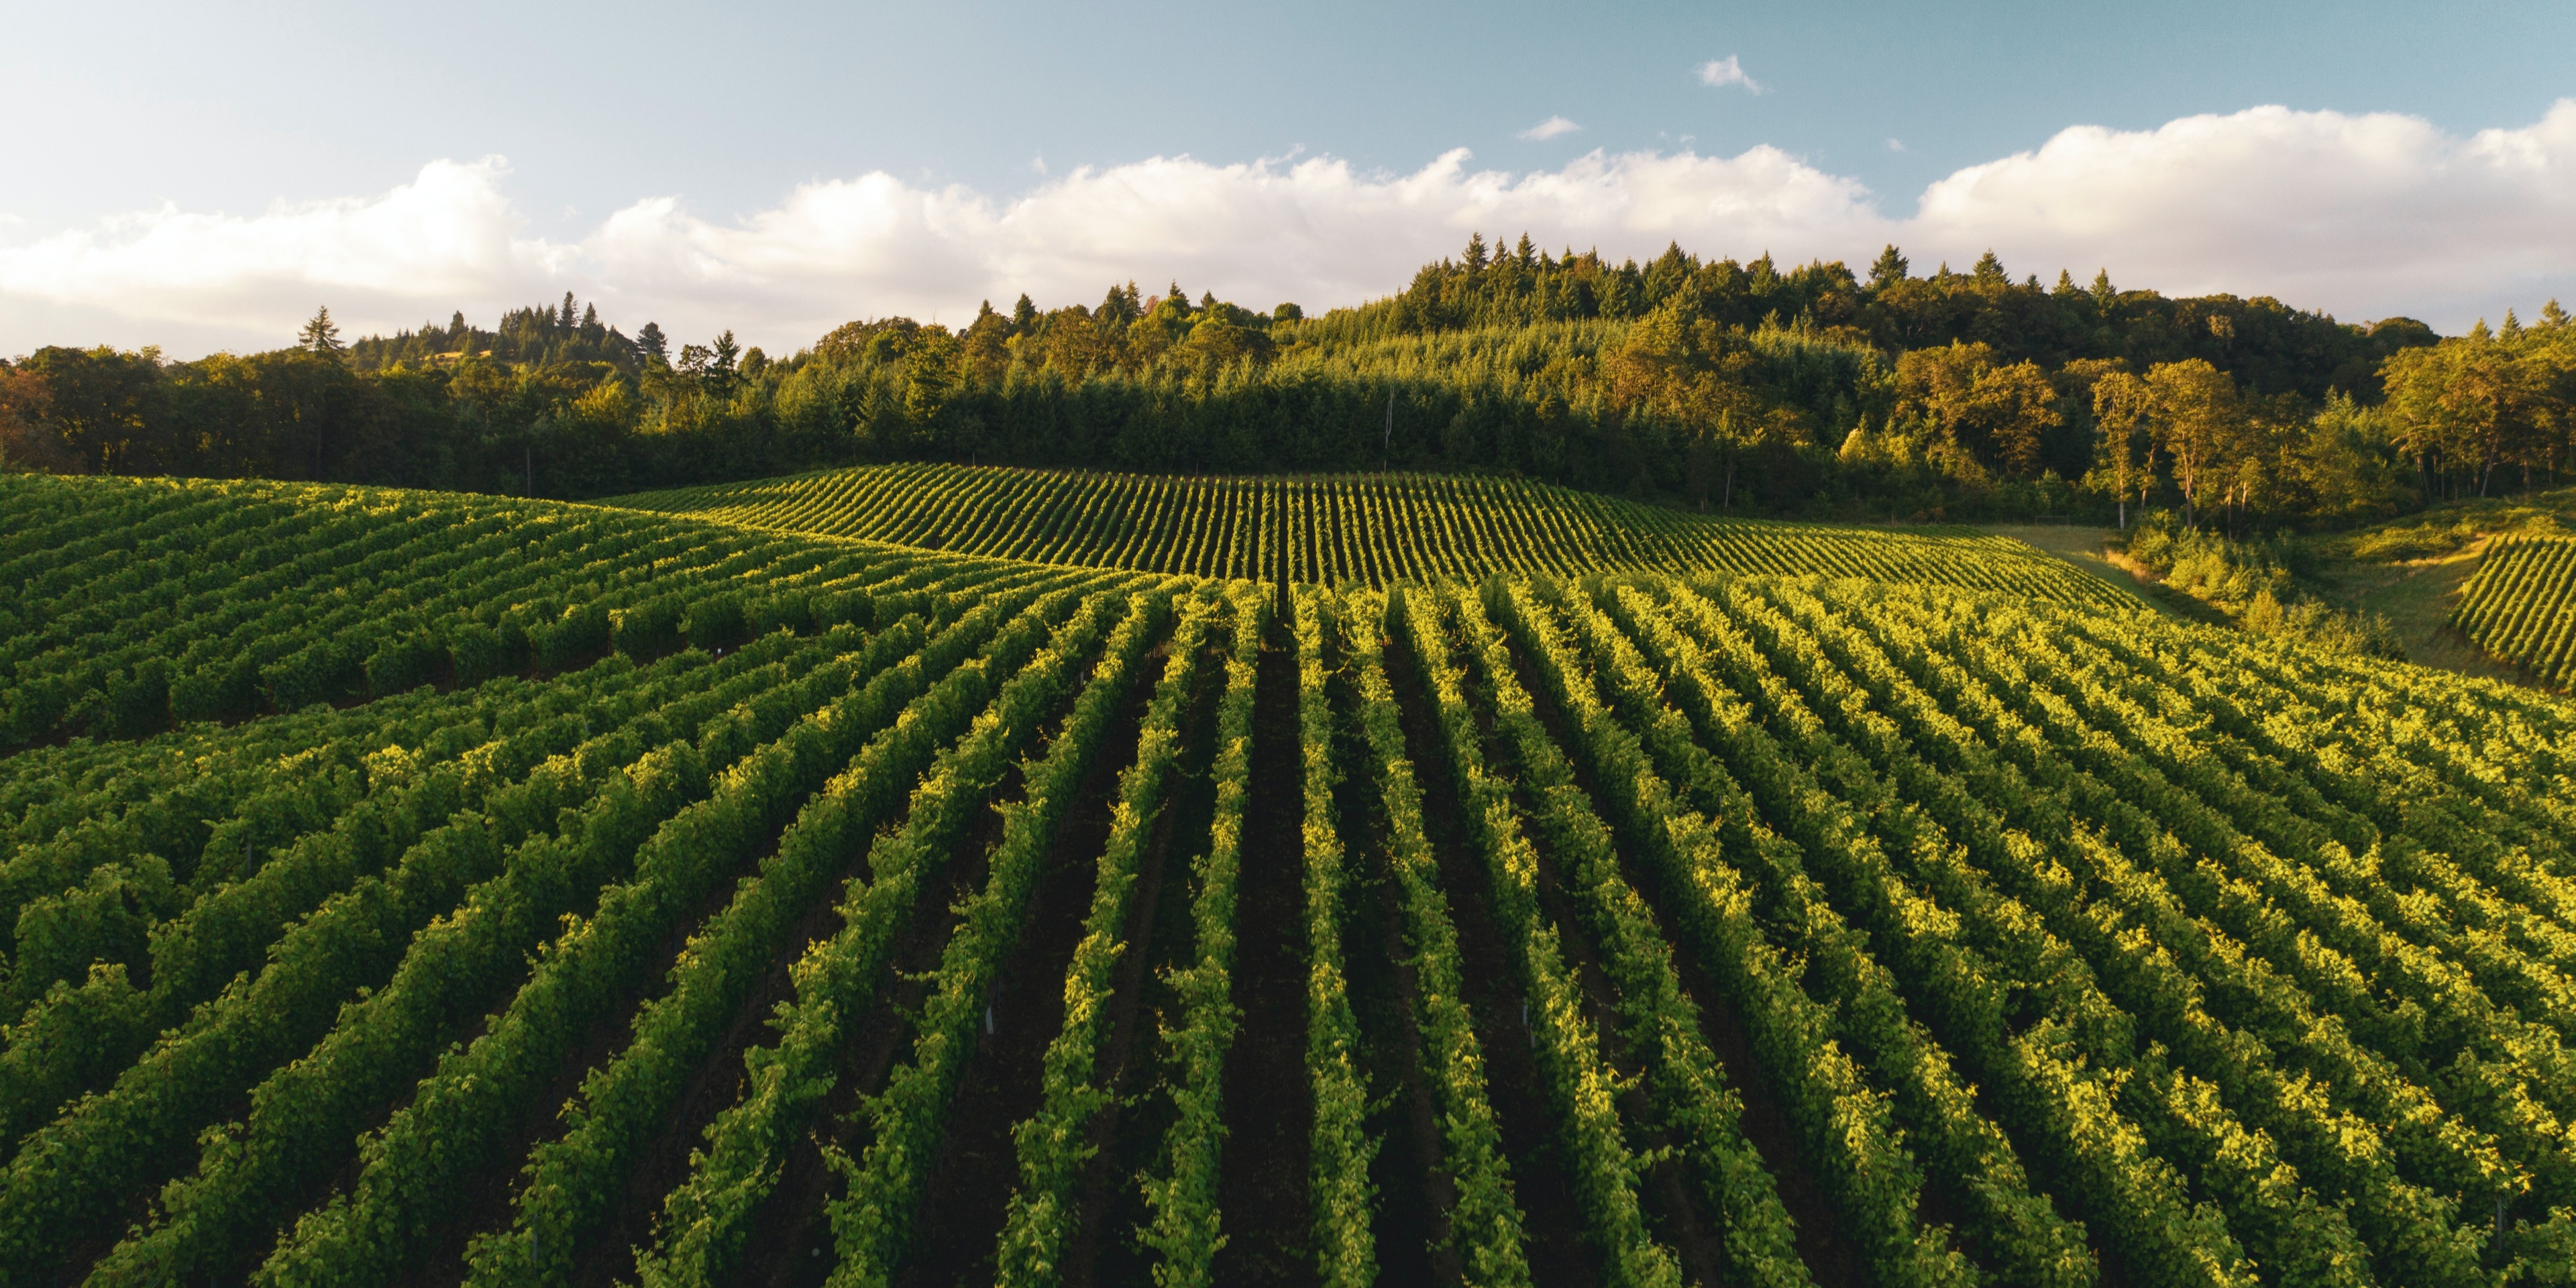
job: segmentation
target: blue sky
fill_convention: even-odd
[[[2517,5],[1093,5],[606,6],[14,5],[0,24],[0,113],[17,125],[0,179],[0,353],[60,341],[251,347],[318,301],[367,326],[579,292],[631,327],[648,312],[683,333],[723,324],[789,348],[835,317],[966,308],[998,291],[1092,301],[1110,278],[1168,279],[1264,305],[1272,292],[1318,307],[1382,294],[1473,226],[1642,254],[1675,237],[1702,254],[1870,257],[1882,237],[1909,238],[1919,266],[1994,244],[2015,272],[2108,267],[2123,285],[2265,294],[2355,317],[2407,312],[2450,328],[2568,287],[2576,260],[2576,153],[2576,70],[2576,3]],[[1971,185],[1958,175],[2019,156],[2034,163]]]

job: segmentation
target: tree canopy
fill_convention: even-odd
[[[1311,316],[1292,302],[1259,313],[1206,292],[1113,285],[1096,304],[1041,308],[1025,294],[954,329],[898,316],[856,320],[777,360],[725,333],[683,342],[648,320],[629,337],[576,298],[507,311],[488,331],[463,318],[342,344],[325,308],[288,349],[171,364],[157,353],[52,347],[0,366],[0,448],[11,468],[342,479],[578,497],[872,460],[923,459],[1188,472],[1444,469],[1502,473],[1758,515],[1937,517],[2118,511],[2159,498],[2231,521],[2328,521],[2387,513],[2421,498],[2553,480],[2568,454],[2576,334],[2559,308],[2448,340],[2405,317],[2354,325],[2267,298],[2177,297],[2114,287],[2107,271],[2015,280],[1995,255],[1921,276],[1898,246],[1884,247],[1862,281],[1841,263],[1705,260],[1674,247],[1643,263],[1476,237],[1387,298]]]

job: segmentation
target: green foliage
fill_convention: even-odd
[[[2016,541],[1961,529],[1909,530],[1729,521],[1507,479],[1421,475],[1285,479],[1184,479],[919,464],[865,468],[748,484],[619,497],[622,506],[768,529],[824,533],[994,556],[1219,577],[1277,577],[1333,585],[1447,577],[1474,579],[1498,571],[1574,576],[1604,568],[1715,568],[1764,573],[1817,572],[1993,588],[2046,598],[2099,600],[2115,592]]]
[[[2310,546],[2149,520],[2133,549],[2274,631],[2185,626],[2087,594],[1975,539],[1704,520],[1524,487],[1403,478],[1276,486],[918,467],[868,477],[911,545],[795,531],[841,517],[812,480],[773,485],[771,529],[635,510],[329,486],[0,479],[0,912],[0,1280],[289,1284],[908,1281],[948,1266],[972,1278],[1225,1283],[1291,1256],[1335,1286],[1453,1271],[1462,1282],[2006,1285],[2019,1288],[2552,1283],[2576,1232],[2576,806],[2576,711],[2560,698],[2323,647],[2292,594]],[[2531,535],[2490,547],[2459,627],[2538,670],[2564,642],[2568,542]],[[1291,1170],[1240,1154],[1240,1076],[1286,1079],[1308,1155]],[[1253,879],[1295,888],[1295,981],[1246,979]],[[1101,310],[1183,346],[1233,313],[1120,290]],[[987,1040],[1029,991],[1063,999],[1030,1044]],[[1245,843],[1275,804],[1304,824],[1286,845]],[[879,327],[851,342],[920,354],[940,337]],[[1971,360],[1922,389],[1982,398]],[[799,1239],[760,1237],[810,1199]],[[1293,639],[1293,689],[1263,658]]]
[[[2169,299],[2152,292],[2016,284],[1989,253],[1978,272],[1914,277],[1891,246],[1862,283],[1843,264],[1707,261],[1674,247],[1644,265],[1527,246],[1427,265],[1394,296],[1317,316],[1114,287],[1097,307],[989,309],[958,330],[897,317],[850,322],[783,360],[740,348],[731,331],[678,348],[652,323],[631,340],[573,302],[509,311],[491,332],[454,319],[336,349],[327,337],[270,353],[167,364],[157,353],[47,348],[0,371],[0,454],[19,468],[342,480],[575,498],[829,467],[922,458],[1179,474],[1402,469],[1509,474],[1590,490],[1777,516],[2066,516],[2110,439],[2094,417],[2099,382],[2187,373],[2224,389],[2190,434],[2151,442],[2139,487],[2201,496],[2274,517],[2346,522],[2519,469],[2522,484],[2556,469],[2567,437],[2571,369],[2562,320],[2444,343],[2406,318],[2355,327],[2264,299]],[[2396,397],[2380,418],[2383,371]]]
[[[2127,553],[2144,567],[2163,576],[2165,584],[2225,611],[2249,632],[2290,637],[2326,651],[2361,657],[2399,659],[2405,657],[2387,620],[2326,604],[2307,591],[2292,569],[2309,559],[2304,545],[2279,537],[2238,539],[2181,524],[2169,513],[2158,513],[2140,522],[2127,539]]]

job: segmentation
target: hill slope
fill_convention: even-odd
[[[322,1284],[1422,1282],[2031,1285],[2495,1284],[2556,1273],[2576,1209],[2575,1097],[2576,705],[2525,690],[2104,608],[1933,585],[1661,571],[1342,590],[983,558],[598,507],[354,488],[0,479],[15,742],[0,765],[0,1279]]]
[[[1564,576],[1611,570],[1709,571],[1824,575],[1963,586],[2073,602],[2126,603],[2120,594],[2018,543],[1959,528],[1894,530],[1706,518],[1543,484],[1457,475],[1358,475],[1303,478],[1193,478],[929,464],[862,467],[775,480],[640,494],[603,503],[766,528],[854,536],[933,549],[1092,566],[1384,587],[1396,581],[1520,572]]]

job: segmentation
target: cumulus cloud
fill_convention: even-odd
[[[1951,249],[1992,244],[2013,263],[2109,267],[2115,277],[2173,292],[2268,293],[2290,302],[2361,316],[2404,311],[2458,325],[2465,312],[2568,287],[2576,267],[2576,100],[2560,100],[2534,125],[2455,137],[2416,116],[2293,111],[2277,106],[2180,119],[2152,131],[2117,131],[2087,126],[2063,130],[2038,149],[1961,170],[1927,188],[1908,234]]]
[[[1887,213],[1864,185],[1766,145],[1729,157],[1597,150],[1550,170],[1481,169],[1456,149],[1409,173],[1371,173],[1329,156],[1217,164],[1182,156],[1059,172],[1014,197],[912,183],[881,173],[808,184],[746,219],[716,220],[667,195],[635,201],[568,241],[528,236],[500,160],[430,163],[410,182],[375,196],[281,206],[247,217],[164,208],[19,242],[0,236],[0,353],[52,342],[165,343],[175,352],[282,344],[319,302],[353,333],[412,325],[461,307],[478,320],[573,289],[629,329],[649,319],[686,338],[728,327],[774,351],[793,349],[845,319],[895,313],[960,321],[979,301],[1092,302],[1110,282],[1172,280],[1259,307],[1290,298],[1312,309],[1382,296],[1477,231],[1642,258],[1675,241],[1702,254],[1868,262],[1883,241],[1902,244],[1917,265],[1966,263],[1991,246],[2015,273],[2108,268],[2121,286],[2270,295],[2354,319],[2406,312],[2451,329],[2576,286],[2576,99],[2528,126],[2455,137],[2415,117],[2263,109],[2182,119],[2151,131],[2068,128],[2036,149],[1963,169],[1927,187],[1910,217]]]
[[[379,196],[277,205],[261,215],[244,217],[164,209],[111,217],[93,229],[72,230],[0,250],[0,295],[214,328],[266,326],[285,315],[308,315],[325,300],[361,314],[424,299],[484,300],[495,288],[561,275],[565,250],[517,238],[502,184],[508,169],[498,157],[475,162],[433,161],[414,180]]]
[[[1714,87],[1738,86],[1750,93],[1760,95],[1764,89],[1743,70],[1736,55],[1730,55],[1723,59],[1713,59],[1701,65],[1697,70],[1697,77],[1703,85]]]
[[[1526,140],[1543,141],[1582,130],[1582,126],[1561,115],[1553,115],[1546,120],[1520,133],[1518,137]]]

